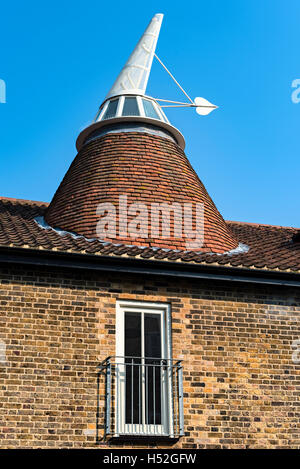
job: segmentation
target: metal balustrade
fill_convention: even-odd
[[[177,438],[184,434],[183,421],[183,375],[182,362],[169,359],[147,357],[115,356],[106,358],[99,367],[99,374],[104,377],[105,389],[105,437],[112,436],[116,437],[124,435],[148,436]]]

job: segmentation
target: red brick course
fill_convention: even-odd
[[[238,242],[221,216],[200,180],[180,147],[167,138],[132,132],[130,133],[110,134],[90,142],[82,148],[71,165],[46,212],[46,219],[49,225],[80,234],[88,238],[97,238],[96,225],[100,218],[96,213],[97,207],[100,203],[111,202],[117,207],[120,195],[128,194],[128,205],[136,202],[146,204],[149,212],[151,203],[200,203],[204,203],[204,244],[200,250],[204,252],[225,252],[237,247]],[[107,241],[146,246],[186,250],[186,238],[173,236],[174,225],[171,221],[171,234],[169,238],[156,237],[152,238],[150,234],[145,238],[141,236],[135,239],[117,234],[116,238],[108,237],[103,239]],[[150,215],[146,221],[150,227]],[[135,218],[131,216],[128,220]]]

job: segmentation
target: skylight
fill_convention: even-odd
[[[140,115],[136,97],[125,97],[122,114],[124,116],[136,116]]]

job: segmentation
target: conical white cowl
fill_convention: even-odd
[[[107,99],[113,96],[125,94],[140,94],[144,95],[146,90],[154,55],[159,34],[163,17],[163,14],[156,14],[152,19],[140,40],[119,75],[105,99]]]

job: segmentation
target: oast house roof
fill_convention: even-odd
[[[155,135],[132,131],[130,132],[110,133],[87,143],[81,148],[66,174],[47,210],[45,216],[47,223],[51,226],[82,235],[87,238],[99,238],[96,229],[100,217],[97,208],[100,203],[111,203],[115,207],[119,206],[120,196],[126,195],[128,206],[135,203],[144,204],[147,210],[146,215],[141,214],[147,230],[144,237],[140,236],[135,238],[118,233],[100,239],[110,242],[162,248],[185,250],[187,245],[184,230],[180,236],[174,235],[174,226],[170,227],[170,236],[153,235],[151,231],[152,226],[148,216],[155,204],[165,204],[169,207],[174,204],[183,212],[184,204],[190,204],[195,208],[197,203],[203,205],[204,224],[198,228],[203,230],[203,243],[199,251],[223,253],[238,247],[238,242],[216,207],[182,149],[171,140]],[[116,222],[118,227],[125,210],[116,213]],[[159,225],[163,222],[163,214],[159,214]],[[128,216],[128,224],[136,215]]]

